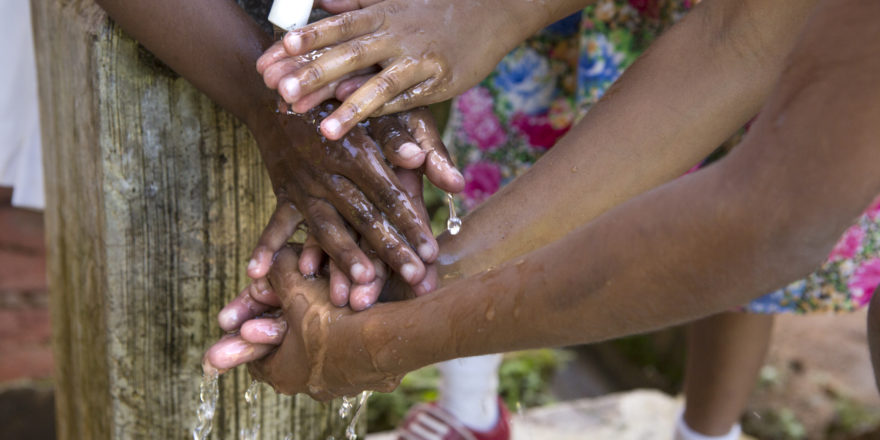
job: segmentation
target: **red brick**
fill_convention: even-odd
[[[0,249],[0,295],[19,292],[45,291],[47,287],[46,262],[45,257],[39,256],[28,256],[7,252]],[[4,301],[0,299],[0,304]]]
[[[54,363],[52,353],[50,347],[28,347],[9,353],[4,353],[0,354],[0,382],[24,379],[28,378],[37,379],[48,378],[52,376]]]
[[[0,209],[0,249],[27,255],[45,255],[45,244],[43,214],[40,212],[3,205]]]

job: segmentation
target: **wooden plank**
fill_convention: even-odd
[[[47,198],[46,221],[55,360],[59,439],[187,438],[195,422],[202,352],[220,333],[215,317],[220,308],[246,284],[244,270],[251,248],[274,205],[271,188],[248,130],[166,67],[114,25],[91,0],[42,0],[32,2],[39,76]],[[334,416],[337,405],[319,405],[306,398],[283,398],[264,386],[261,404],[261,438],[280,439],[291,432],[299,439],[343,438],[344,425]],[[250,380],[242,368],[223,377],[213,438],[236,438],[246,422],[243,394]]]

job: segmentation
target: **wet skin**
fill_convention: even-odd
[[[278,90],[282,97],[297,109],[305,110],[313,104],[308,95],[331,84],[345,83],[347,88],[356,88],[339,108],[320,124],[322,133],[329,138],[338,139],[359,122],[370,116],[388,114],[449,99],[467,90],[489,74],[498,62],[526,36],[531,35],[553,22],[567,16],[593,2],[589,0],[491,0],[485,1],[455,0],[416,2],[405,0],[385,0],[380,2],[323,1],[316,5],[340,14],[290,32],[279,43],[275,43],[259,60],[257,66],[269,87]],[[308,61],[300,63],[290,61],[316,50],[321,51]],[[364,74],[377,65],[383,69],[377,74]],[[467,34],[468,43],[459,39]]]
[[[177,72],[247,124],[256,139],[278,198],[277,208],[254,253],[248,274],[258,280],[269,270],[272,255],[287,239],[303,218],[312,237],[354,284],[375,286],[377,270],[370,257],[373,253],[415,286],[423,281],[426,273],[424,263],[433,261],[437,254],[437,246],[418,200],[411,197],[385,159],[396,165],[424,171],[434,183],[448,191],[461,191],[464,180],[452,165],[426,110],[417,110],[401,116],[370,122],[370,128],[360,127],[339,141],[329,141],[317,132],[317,119],[333,108],[331,104],[315,109],[301,117],[277,112],[277,95],[263,86],[262,77],[254,71],[257,58],[273,42],[234,2],[219,0],[132,2],[101,0],[99,4],[128,32]],[[338,94],[330,85],[312,95],[320,101]],[[314,251],[304,265],[306,269],[319,263],[319,256]],[[384,158],[376,140],[385,151]]]
[[[823,1],[812,16],[785,66],[782,77],[742,145],[716,165],[663,185],[618,206],[553,243],[411,301],[379,304],[366,312],[335,315],[320,333],[300,332],[301,318],[288,303],[284,316],[291,325],[279,351],[254,364],[252,369],[285,393],[308,392],[321,398],[349,390],[363,373],[363,387],[370,387],[384,374],[389,378],[429,363],[456,357],[527,348],[589,342],[660,328],[726,310],[811,272],[826,256],[842,232],[880,192],[880,176],[875,172],[880,155],[875,143],[880,134],[880,84],[876,83],[880,62],[870,54],[880,49],[880,31],[873,25],[880,16],[880,5]],[[346,365],[346,378],[312,368],[306,375],[323,389],[308,389],[303,374],[297,378],[278,367],[315,352],[322,357],[309,365]],[[297,277],[273,278],[273,284],[284,299],[293,290],[306,289]],[[300,351],[284,348],[301,338],[324,349]],[[219,343],[208,354],[207,360],[216,365],[227,360]],[[488,202],[479,212],[498,214]]]

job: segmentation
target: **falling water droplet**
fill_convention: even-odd
[[[456,235],[460,232],[462,224],[461,219],[457,216],[454,201],[454,196],[450,193],[446,193],[447,199],[449,212],[449,216],[447,222],[447,229],[451,235]]]

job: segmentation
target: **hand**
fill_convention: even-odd
[[[337,308],[328,302],[328,282],[321,278],[306,279],[297,273],[298,259],[292,248],[286,247],[278,253],[274,269],[269,275],[270,282],[282,295],[283,319],[275,317],[249,321],[241,330],[241,335],[227,335],[206,352],[204,363],[207,369],[223,371],[245,362],[252,362],[250,369],[252,375],[273,385],[277,391],[287,394],[304,392],[319,400],[328,400],[339,395],[353,395],[365,388],[386,392],[396,387],[403,375],[378,371],[374,368],[376,355],[368,347],[362,350],[351,349],[347,344],[328,343],[341,340],[336,327],[355,315],[351,310]],[[245,340],[243,335],[266,343],[252,343]],[[272,352],[274,345],[280,343],[276,351]]]
[[[378,3],[345,1],[326,2],[337,10],[369,3],[368,7],[334,16],[290,32],[282,39],[283,43],[272,46],[257,62],[257,68],[270,88],[277,89],[285,100],[301,111],[311,105],[310,95],[335,83],[346,90],[359,87],[343,104],[321,123],[321,132],[330,139],[339,139],[359,122],[372,115],[384,115],[445,100],[462,93],[488,75],[501,58],[522,39],[541,28],[547,11],[525,2],[495,1],[477,3],[467,0],[416,2],[405,0],[386,0]],[[373,77],[364,71],[378,64],[384,69]],[[461,35],[468,35],[467,40],[479,44],[464,44]],[[313,52],[311,59],[294,58]]]
[[[278,200],[277,207],[256,248],[247,273],[256,280],[267,273],[275,250],[279,249],[291,235],[302,217],[309,226],[309,231],[337,265],[357,284],[367,284],[375,279],[375,268],[356,242],[354,234],[359,234],[391,269],[400,273],[410,284],[418,284],[425,276],[423,261],[433,261],[437,254],[437,246],[426,219],[419,215],[421,208],[414,204],[364,128],[360,127],[340,142],[322,140],[311,123],[321,113],[333,108],[332,104],[323,104],[320,109],[312,111],[304,117],[279,117],[285,136],[258,139]],[[410,167],[425,165],[425,172],[438,184],[448,190],[460,190],[464,180],[452,166],[426,111],[419,110],[399,118],[388,117],[370,124],[370,132],[383,145],[387,157],[394,163]],[[311,260],[311,268],[303,267],[305,273],[314,273],[315,263]],[[415,155],[403,154],[412,149],[417,150]],[[298,140],[291,147],[289,139]]]
[[[423,108],[393,116],[385,116],[369,122],[369,134],[382,145],[386,157],[397,167],[394,173],[412,204],[419,224],[428,227],[429,223],[422,199],[421,176],[423,171],[433,183],[446,191],[457,192],[463,188],[464,179],[454,167],[428,110]],[[255,280],[262,278],[270,269],[273,255],[291,236],[303,217],[295,208],[289,191],[277,190],[278,198],[277,208],[260,238],[248,267],[248,275]],[[351,276],[351,271],[340,270],[345,267],[329,252],[331,257],[330,272],[333,303],[342,306],[349,302],[355,310],[362,310],[374,303],[387,275],[384,266],[378,266],[379,259],[371,258],[374,277],[366,282]],[[321,265],[323,257],[320,235],[310,234],[300,261],[300,271],[305,275],[314,275]],[[285,167],[285,156],[267,162],[274,185],[292,180]],[[237,307],[226,313],[221,313],[221,327],[228,329],[232,327],[237,328],[243,321]],[[427,270],[428,276],[415,286],[419,292],[431,291],[436,284],[436,270]],[[356,238],[350,231],[338,227],[348,235],[341,233],[332,237],[344,242],[347,249],[357,249]],[[367,250],[374,243],[362,236],[360,251],[384,258],[382,253],[377,254]],[[376,166],[374,170],[379,168],[386,176],[389,169]],[[403,271],[404,278],[411,282],[413,278]],[[392,265],[393,269],[400,271],[401,265]],[[419,256],[426,257],[422,251]],[[258,301],[262,298],[252,298]]]

